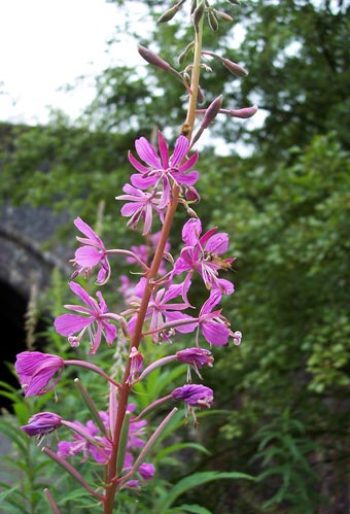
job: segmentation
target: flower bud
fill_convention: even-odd
[[[215,118],[219,112],[222,104],[223,98],[222,94],[216,98],[214,100],[209,106],[206,110],[204,118],[201,125],[201,128],[206,129]]]
[[[205,100],[205,95],[204,91],[200,86],[198,89],[198,102],[199,104],[203,104]]]
[[[245,119],[250,118],[255,115],[258,110],[258,106],[250,106],[252,107],[248,107],[240,109],[234,109],[228,110],[228,113],[233,117],[235,117]]]
[[[42,353],[35,351],[26,351],[18,354],[16,358],[15,368],[26,397],[44,394],[55,386],[60,374],[64,367],[64,360],[60,357],[55,355]],[[56,372],[58,376],[56,380],[52,380]]]
[[[142,354],[138,351],[136,347],[133,347],[129,356],[130,360],[130,374],[128,378],[128,383],[130,384],[134,383],[134,382],[138,377],[143,368],[143,364],[144,360]]]
[[[220,59],[226,68],[233,74],[240,77],[244,77],[248,75],[248,71],[246,70],[241,66],[236,63],[233,62],[226,58],[220,58]]]
[[[225,12],[214,9],[215,15],[219,18],[223,19],[223,20],[232,22],[234,18]]]
[[[197,32],[199,28],[199,24],[203,16],[205,9],[205,5],[203,1],[200,1],[200,2],[195,9],[192,16],[193,24],[195,28],[195,29]]]
[[[54,431],[61,426],[62,418],[54,413],[47,412],[43,412],[35,415],[30,418],[28,424],[20,428],[30,436],[44,435]]]
[[[208,12],[208,22],[210,29],[214,32],[216,32],[218,29],[219,28],[218,21],[214,12],[211,8]]]
[[[173,399],[178,400],[183,400],[187,405],[191,406],[206,407],[210,407],[213,402],[213,391],[208,387],[202,385],[194,384],[189,384],[177,388],[172,391],[171,395]]]
[[[170,64],[168,63],[157,55],[145,47],[140,45],[138,45],[138,51],[139,53],[148,63],[166,71],[169,71],[171,68]]]
[[[206,365],[212,367],[214,360],[210,351],[202,348],[196,347],[180,350],[176,353],[176,357],[178,361],[194,366],[198,368],[201,368]]]
[[[241,344],[242,337],[242,333],[239,331],[235,331],[232,335],[234,344],[238,346]]]
[[[180,0],[180,1],[164,12],[160,17],[157,22],[158,23],[162,23],[170,21],[177,13],[185,2],[185,0]]]
[[[146,463],[142,463],[138,470],[141,476],[144,480],[148,480],[152,479],[155,473],[155,468],[153,464],[144,462]]]

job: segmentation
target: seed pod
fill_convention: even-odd
[[[208,18],[208,22],[210,29],[214,32],[216,32],[218,29],[219,28],[218,21],[213,10],[210,9],[207,14]]]
[[[165,11],[160,17],[157,22],[158,23],[164,23],[169,21],[175,16],[182,6],[184,4],[185,0],[181,0],[178,2],[170,8]]]
[[[205,9],[205,5],[203,1],[201,1],[197,6],[193,13],[192,18],[194,27],[197,32],[199,28],[199,24],[203,16]]]

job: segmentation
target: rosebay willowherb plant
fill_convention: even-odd
[[[72,348],[86,344],[92,357],[104,343],[111,347],[111,359],[119,347],[121,355],[128,348],[122,370],[103,370],[88,359],[64,359],[59,356],[34,351],[18,354],[15,367],[26,396],[40,395],[56,387],[61,375],[69,365],[86,368],[106,381],[109,399],[107,411],[99,411],[89,393],[78,380],[77,384],[92,417],[84,423],[65,419],[55,412],[41,412],[34,415],[22,429],[30,436],[42,437],[63,428],[71,432],[71,436],[54,447],[44,446],[43,451],[63,468],[100,503],[104,514],[111,514],[119,491],[138,489],[154,476],[155,467],[146,459],[177,411],[176,402],[183,402],[193,414],[196,408],[210,408],[214,400],[214,392],[203,383],[192,383],[191,368],[198,382],[202,379],[199,369],[213,365],[213,356],[208,347],[226,346],[230,341],[239,346],[242,333],[232,329],[219,306],[224,295],[233,295],[234,284],[222,276],[221,272],[229,269],[234,259],[227,256],[229,237],[215,228],[204,229],[194,209],[200,197],[196,188],[201,174],[197,170],[198,152],[191,149],[219,113],[246,119],[256,113],[256,106],[237,109],[222,109],[222,96],[215,99],[207,108],[197,109],[197,101],[201,92],[199,83],[201,70],[209,67],[202,62],[203,56],[216,59],[235,75],[244,76],[247,72],[239,65],[210,51],[202,50],[203,23],[206,18],[212,30],[216,31],[219,19],[231,19],[228,14],[215,9],[206,2],[193,0],[190,7],[194,38],[181,55],[180,64],[193,53],[193,63],[178,71],[160,57],[144,47],[139,47],[139,52],[146,61],[181,80],[189,99],[186,119],[171,151],[161,131],[157,135],[157,146],[142,136],[135,141],[136,156],[131,151],[128,156],[133,173],[117,199],[124,202],[121,212],[130,227],[140,230],[147,243],[127,250],[108,248],[96,232],[79,217],[73,222],[80,233],[77,238],[79,245],[72,262],[75,269],[68,287],[78,299],[78,304],[64,306],[69,312],[57,317],[54,324],[58,334],[67,338]],[[153,401],[140,412],[131,400],[134,387],[160,366],[168,366],[172,361],[189,365],[185,383]],[[133,266],[138,266],[139,280],[133,282],[127,277],[118,277],[125,305],[117,313],[110,310],[101,292],[92,297],[76,279],[95,274],[98,286],[104,286],[112,276],[110,260],[125,258]],[[192,334],[192,344],[155,361],[145,362],[142,348],[144,344],[170,343],[179,334]],[[103,467],[99,486],[95,488],[87,482],[70,461],[76,455],[92,459]],[[169,235],[177,207],[183,207],[189,219],[184,223],[182,231],[183,248],[177,258],[170,253]],[[155,408],[169,403],[169,411],[151,436],[145,441],[146,415]],[[191,304],[191,285],[196,274],[207,291],[207,298],[202,306]],[[160,22],[168,22],[187,3],[181,0],[161,15]],[[46,489],[46,496],[54,513],[60,511],[51,493]],[[151,233],[157,222],[162,227],[160,231]]]

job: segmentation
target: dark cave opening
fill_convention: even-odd
[[[0,380],[19,389],[19,383],[16,377],[10,369],[9,364],[15,364],[16,354],[26,350],[25,314],[27,309],[28,299],[13,288],[4,282],[0,280],[0,327],[1,333],[0,356]],[[4,408],[11,411],[11,401],[0,394],[0,408]],[[40,319],[35,330],[40,331],[44,329],[44,324]],[[38,345],[42,347],[43,343],[41,337]]]
[[[4,382],[19,388],[19,383],[9,368],[9,363],[13,364],[15,361],[16,354],[26,349],[25,338],[26,340],[25,329],[25,314],[28,300],[16,291],[10,286],[2,281],[0,281],[0,323],[2,338],[1,336],[0,355],[0,379]],[[0,404],[1,408],[10,409],[11,405],[10,400],[0,395]]]

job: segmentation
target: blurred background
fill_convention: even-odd
[[[205,105],[223,92],[225,109],[257,104],[260,110],[254,119],[248,121],[218,117],[203,146],[198,167],[201,173],[199,214],[207,226],[217,226],[231,235],[232,252],[237,258],[230,278],[236,283],[236,295],[225,303],[226,314],[235,329],[243,332],[242,346],[215,351],[215,367],[205,373],[205,382],[216,390],[215,416],[206,416],[191,437],[208,449],[194,457],[185,453],[175,461],[164,459],[167,469],[152,489],[157,495],[166,482],[175,483],[190,473],[207,470],[240,471],[258,478],[254,481],[217,481],[185,493],[187,503],[199,503],[204,509],[191,512],[234,514],[348,514],[350,510],[349,465],[350,398],[349,231],[350,197],[350,107],[349,0],[242,0],[241,6],[219,1],[214,5],[234,16],[234,24],[221,21],[217,33],[205,30],[204,47],[238,62],[250,71],[246,79],[233,78],[226,69],[212,62],[213,73],[204,72],[201,85],[205,93]],[[184,121],[186,102],[180,85],[159,71],[144,65],[136,50],[137,42],[149,47],[177,67],[176,58],[191,40],[188,17],[180,15],[169,24],[158,26],[155,21],[169,4],[153,0],[133,1],[76,0],[72,1],[14,0],[0,4],[0,241],[1,355],[2,419],[0,423],[2,453],[27,463],[13,470],[7,461],[5,492],[1,495],[5,512],[42,514],[40,469],[28,479],[28,462],[44,466],[38,452],[15,434],[14,425],[26,422],[26,416],[45,403],[41,400],[23,401],[11,369],[16,353],[30,347],[59,352],[63,341],[52,332],[52,320],[69,296],[66,285],[76,235],[71,221],[78,215],[95,226],[103,227],[104,240],[115,247],[141,244],[139,236],[127,229],[114,199],[130,175],[127,153],[138,135],[149,137],[157,126],[173,139]],[[95,512],[84,505],[74,510],[74,496],[67,494],[63,512]],[[61,402],[69,412],[73,412],[78,399],[66,396]],[[141,497],[138,510],[122,512],[157,512]],[[177,215],[173,246],[179,245],[175,235],[185,221],[182,214]],[[116,280],[110,287],[111,299],[119,286]],[[52,468],[51,481],[61,472]]]

